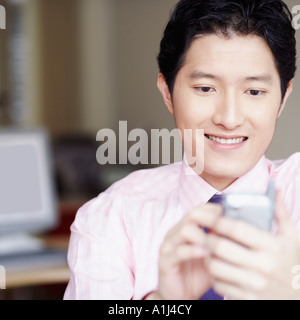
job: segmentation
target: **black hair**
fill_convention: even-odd
[[[295,30],[292,25],[292,16],[286,4],[280,0],[180,0],[175,7],[171,14],[170,19],[165,29],[163,37],[160,44],[160,51],[157,59],[160,71],[164,76],[170,92],[172,93],[177,75],[184,63],[186,54],[192,42],[197,35],[212,34],[220,34],[228,39],[234,34],[243,36],[250,35],[257,35],[264,39],[268,45],[274,57],[277,69],[280,77],[282,97],[283,98],[286,92],[289,81],[294,78],[296,70],[296,49]]]

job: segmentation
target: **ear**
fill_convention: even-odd
[[[283,101],[280,107],[279,113],[278,114],[277,119],[279,119],[279,116],[280,118],[282,112],[285,107],[288,97],[289,97],[293,90],[293,78],[288,84],[287,89],[285,95],[283,99]]]
[[[174,113],[173,104],[171,94],[169,90],[168,86],[162,73],[159,73],[157,82],[157,86],[162,95],[164,101],[169,111],[173,116]]]

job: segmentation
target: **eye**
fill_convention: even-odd
[[[194,88],[198,91],[200,91],[202,93],[209,93],[214,92],[214,89],[211,87],[198,87]]]
[[[246,91],[248,93],[252,96],[257,96],[264,95],[266,92],[262,90],[250,90]]]

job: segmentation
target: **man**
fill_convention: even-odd
[[[285,161],[269,161],[264,155],[272,139],[277,121],[285,106],[292,89],[295,67],[295,41],[290,14],[285,4],[279,0],[210,0],[181,0],[175,8],[164,33],[158,58],[160,70],[157,84],[168,109],[175,119],[177,128],[182,132],[186,129],[204,129],[204,166],[201,172],[191,168],[185,159],[180,167],[176,164],[155,169],[139,171],[118,182],[97,198],[92,200],[80,209],[72,226],[69,256],[71,279],[65,294],[65,299],[200,299],[300,299],[300,292],[292,287],[292,268],[300,264],[300,202],[297,198],[300,188],[300,154],[295,154]],[[223,217],[221,205],[206,203],[216,194],[242,191],[264,193],[270,180],[274,180],[277,186],[275,221],[272,232],[262,231],[246,223]],[[187,159],[190,155],[190,148],[185,148]]]

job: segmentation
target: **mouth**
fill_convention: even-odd
[[[249,137],[237,137],[239,136],[227,138],[225,137],[220,137],[212,135],[205,134],[205,137],[212,141],[213,141],[222,145],[236,145],[241,143],[249,139],[247,138]]]

